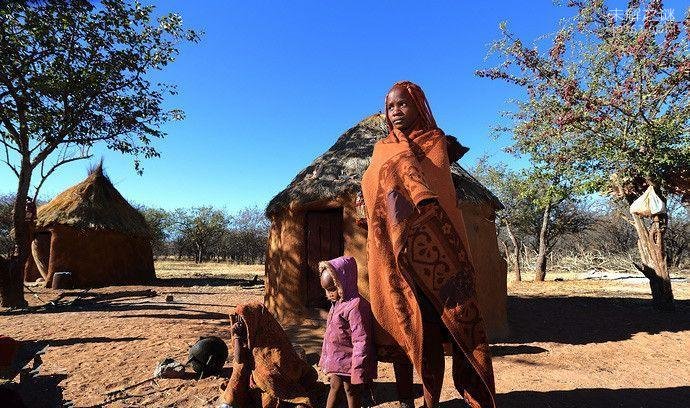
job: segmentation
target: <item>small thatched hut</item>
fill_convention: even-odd
[[[75,287],[85,287],[144,283],[155,278],[153,259],[148,227],[143,216],[126,201],[103,172],[102,166],[98,166],[80,183],[69,188],[38,209],[36,231],[32,247],[32,256],[27,264],[25,276],[28,281],[42,275],[46,280],[46,286],[50,286],[54,272],[65,271],[72,272]]]
[[[383,115],[377,114],[366,118],[343,134],[330,149],[297,175],[287,188],[276,195],[267,206],[266,213],[271,222],[266,262],[266,283],[265,304],[279,319],[290,319],[307,314],[309,308],[321,306],[325,300],[318,278],[318,262],[346,254],[355,257],[358,263],[360,291],[369,298],[366,247],[367,231],[356,224],[356,198],[362,176],[368,165],[376,141],[386,136],[388,131]],[[477,272],[478,296],[489,334],[493,339],[507,334],[506,295],[506,265],[499,253],[494,220],[496,211],[503,207],[498,199],[458,164],[453,162],[451,169],[458,198],[458,204],[463,213],[470,241],[470,250]]]

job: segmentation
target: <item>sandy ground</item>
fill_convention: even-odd
[[[79,407],[99,406],[116,407],[152,406],[205,407],[218,405],[218,387],[224,379],[215,377],[203,379],[163,379],[138,386],[110,401],[106,400],[105,392],[145,380],[150,376],[157,362],[168,356],[184,362],[188,350],[201,336],[216,335],[229,340],[227,313],[238,303],[263,299],[262,266],[196,265],[166,262],[157,264],[159,282],[152,286],[107,287],[84,292],[75,290],[62,292],[36,287],[25,293],[32,306],[40,306],[61,296],[58,306],[41,308],[31,313],[4,311],[0,315],[0,333],[28,342],[44,342],[49,345],[39,377],[21,389],[30,407],[57,407],[68,401]],[[685,275],[677,276],[673,283],[677,309],[674,313],[655,312],[650,306],[648,284],[635,274],[590,273],[553,273],[548,279],[564,279],[536,284],[528,282],[510,282],[508,302],[511,336],[492,345],[499,407],[690,407],[690,279]],[[379,407],[395,407],[394,381],[390,364],[381,364],[375,393]],[[316,361],[320,343],[318,326],[288,327],[288,333],[307,350],[309,361]],[[451,364],[448,360],[441,407],[461,407],[449,376]],[[325,389],[321,389],[318,406],[322,406]],[[166,295],[173,295],[173,302],[165,302]],[[65,304],[79,295],[79,299],[71,305]]]

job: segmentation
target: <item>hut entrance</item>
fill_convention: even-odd
[[[320,285],[320,278],[317,264],[321,261],[333,259],[343,255],[344,251],[343,234],[343,212],[342,208],[317,211],[307,211],[306,216],[306,255],[307,265],[303,276],[306,293],[307,306],[314,307],[328,307],[328,302]]]

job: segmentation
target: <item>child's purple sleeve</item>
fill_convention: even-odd
[[[363,299],[359,299],[355,307],[352,308],[348,316],[352,339],[353,346],[351,364],[351,384],[359,384],[373,380],[376,376],[374,371],[376,366],[373,343],[372,320],[372,313],[369,303]]]

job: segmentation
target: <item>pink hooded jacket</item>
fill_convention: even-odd
[[[359,384],[372,381],[377,376],[377,369],[375,351],[373,341],[373,319],[370,305],[368,301],[360,296],[357,286],[357,267],[355,258],[345,256],[328,261],[342,290],[342,295],[340,300],[332,304],[329,312],[319,365],[325,374],[337,374],[350,376],[351,384]]]

